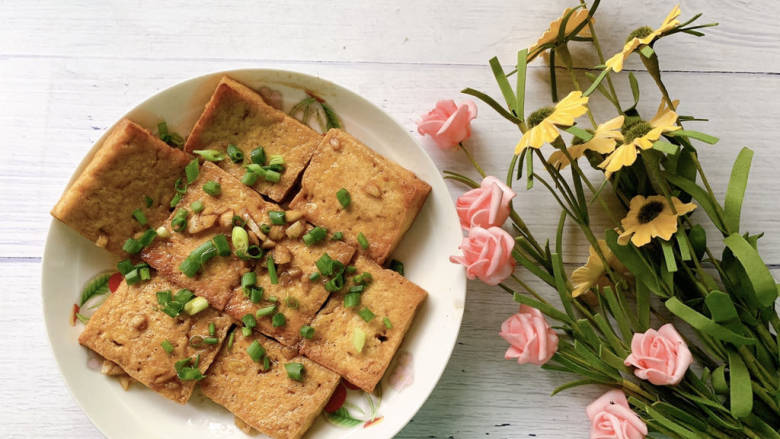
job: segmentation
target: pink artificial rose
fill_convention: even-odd
[[[508,277],[514,270],[515,262],[511,253],[515,243],[511,235],[499,227],[491,227],[487,229],[477,226],[471,228],[459,247],[464,254],[450,257],[450,262],[459,263],[465,266],[468,279],[478,278],[488,285],[496,285]]]
[[[418,132],[422,135],[430,135],[437,145],[444,150],[455,146],[470,137],[471,132],[470,127],[471,122],[477,115],[477,106],[473,101],[467,100],[457,106],[453,100],[441,100],[437,102],[436,107],[427,114],[418,122]]]
[[[624,364],[636,367],[634,373],[638,378],[647,380],[656,385],[676,385],[681,381],[693,360],[692,355],[684,341],[672,324],[665,324],[659,330],[649,329],[645,333],[633,335],[630,355],[625,359]]]
[[[586,407],[586,413],[591,422],[590,439],[643,439],[648,433],[647,425],[630,409],[624,393],[620,390],[610,390]]]
[[[515,196],[515,192],[496,177],[488,176],[483,179],[480,187],[471,190],[458,197],[456,204],[456,209],[462,226],[465,230],[475,226],[486,228],[495,226],[500,227],[508,218],[510,209],[509,204]]]
[[[537,365],[541,365],[549,361],[558,349],[558,338],[539,310],[525,305],[521,305],[519,312],[503,322],[499,335],[511,345],[505,353],[505,359],[512,359],[516,358],[519,364],[531,363]]]

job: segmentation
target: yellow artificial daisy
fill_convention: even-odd
[[[587,107],[588,97],[583,97],[581,91],[573,91],[563,99],[556,104],[554,108],[545,107],[532,113],[528,118],[528,122],[530,129],[524,133],[515,150],[515,154],[519,154],[527,147],[540,148],[543,144],[551,142],[556,139],[559,135],[556,125],[566,126],[570,126],[574,124],[575,119],[581,116],[587,112]]]
[[[615,172],[623,167],[632,165],[636,160],[639,151],[652,148],[654,142],[660,138],[663,133],[674,131],[681,128],[675,124],[678,118],[677,113],[666,105],[666,101],[663,99],[656,114],[649,122],[639,121],[630,126],[625,133],[623,141],[624,143],[612,152],[599,166],[601,168],[605,170],[605,174],[608,178]],[[673,105],[677,106],[678,101],[674,101]]]
[[[624,116],[619,116],[597,126],[592,138],[586,142],[570,146],[567,151],[572,159],[576,160],[583,156],[586,150],[591,150],[603,154],[611,153],[615,148],[617,141],[623,141],[623,135],[620,130],[624,122]],[[559,169],[563,169],[570,164],[569,159],[562,151],[559,150],[552,153],[548,160],[552,165]]]
[[[656,38],[680,25],[680,23],[677,19],[681,12],[677,4],[667,16],[660,27],[654,30],[646,26],[637,29],[631,33],[622,50],[613,56],[605,62],[606,67],[616,72],[622,71],[625,58],[631,54],[638,46],[651,44]]]
[[[652,238],[659,237],[665,240],[669,240],[678,228],[677,218],[694,210],[697,206],[693,203],[683,203],[676,197],[670,197],[674,207],[674,212],[665,197],[661,195],[646,196],[638,195],[631,199],[629,213],[620,221],[624,231],[618,238],[618,244],[627,245],[630,240],[635,246],[640,247],[650,242]]]
[[[542,34],[534,45],[530,47],[528,53],[533,56],[527,60],[530,61],[542,52],[537,52],[540,47],[546,44],[552,43],[556,41],[564,18],[572,10],[568,7],[559,18],[552,22],[550,24],[546,31]],[[564,33],[564,38],[568,38],[573,37],[572,32],[582,23],[588,18],[589,11],[583,8],[573,12],[567,21]],[[588,26],[584,26],[577,34],[576,37],[590,38],[591,34]]]
[[[576,269],[572,274],[571,278],[574,288],[571,295],[575,298],[586,293],[594,286],[605,286],[609,284],[605,276],[606,270],[602,260],[592,246],[589,249],[589,256],[585,265]],[[627,271],[623,265],[611,251],[604,240],[598,240],[598,244],[607,262],[615,271],[622,272]]]

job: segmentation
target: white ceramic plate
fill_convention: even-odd
[[[347,130],[380,153],[407,167],[432,186],[432,192],[420,214],[393,255],[405,263],[407,277],[428,291],[429,295],[399,351],[406,359],[411,358],[412,383],[402,389],[388,384],[388,372],[382,382],[384,391],[378,413],[382,421],[368,427],[346,428],[330,424],[320,417],[306,438],[390,438],[404,427],[431,393],[447,363],[456,340],[463,312],[465,293],[465,278],[462,268],[448,262],[448,256],[456,253],[461,234],[457,216],[447,189],[435,165],[403,127],[377,107],[349,90],[322,79],[295,72],[259,69],[247,69],[213,74],[185,81],[153,96],[129,112],[125,116],[153,129],[160,120],[166,120],[171,130],[183,134],[188,133],[215,87],[220,75],[227,74],[257,89],[265,85],[282,92],[285,111],[304,97],[304,90],[311,90],[328,101],[340,116]],[[89,352],[77,343],[77,336],[83,328],[79,323],[73,328],[69,322],[71,308],[86,281],[102,270],[114,267],[118,260],[54,219],[48,234],[42,266],[42,286],[44,317],[55,357],[71,391],[96,426],[109,438],[242,438],[247,437],[236,428],[230,413],[196,393],[186,406],[174,403],[137,384],[124,392],[118,382],[88,367]],[[70,183],[78,175],[102,142],[101,138],[75,171]],[[350,399],[365,399],[357,392],[350,392]]]

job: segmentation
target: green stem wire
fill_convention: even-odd
[[[482,177],[485,178],[486,174],[476,161],[471,153],[461,142],[458,143],[459,148],[463,151],[471,163]]]
[[[602,65],[606,63],[595,29],[595,27],[592,20],[588,20],[588,26],[591,34],[593,46],[596,50],[599,60]],[[609,99],[615,106],[619,114],[623,114],[616,91],[609,72],[606,75],[607,84],[614,100]],[[581,5],[587,6],[584,0],[580,0]]]
[[[516,282],[537,300],[545,304],[549,304],[549,302],[536,292],[533,288],[528,285],[514,274],[511,274],[512,279]]]

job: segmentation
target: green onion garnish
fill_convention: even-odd
[[[274,313],[276,309],[276,305],[272,305],[270,306],[258,309],[255,314],[258,318],[270,315]]]
[[[266,164],[266,156],[264,148],[262,146],[258,146],[258,147],[250,152],[250,159],[252,163],[262,165]]]
[[[347,308],[351,308],[355,307],[360,304],[361,295],[358,293],[349,293],[344,296],[344,306]]]
[[[156,292],[156,294],[157,300],[159,305],[164,306],[172,300],[172,294],[171,290],[167,290],[163,291],[160,291]]]
[[[384,317],[383,319],[383,323],[386,328],[388,329],[392,329],[393,326],[389,318],[388,317]]]
[[[225,235],[219,234],[213,238],[213,242],[217,250],[217,254],[220,256],[231,256],[231,249],[229,244]]]
[[[246,293],[247,287],[254,286],[256,285],[257,279],[256,275],[254,272],[250,271],[251,272],[247,272],[242,275],[241,283],[242,289],[243,287]]]
[[[254,186],[256,183],[258,178],[258,174],[255,173],[250,171],[247,171],[242,177],[240,181],[245,185],[250,186]]]
[[[265,355],[266,351],[264,347],[260,345],[260,343],[256,340],[254,340],[247,349],[247,353],[254,362],[260,362]]]
[[[265,371],[269,370],[270,368],[270,360],[268,356],[265,356],[263,359],[263,366],[262,370]]]
[[[334,292],[338,291],[342,289],[344,285],[344,279],[342,275],[338,274],[332,278],[327,281],[324,286],[326,290],[330,292]]]
[[[146,207],[149,208],[151,208],[152,207],[154,202],[153,199],[148,196],[145,195],[144,198]]]
[[[269,211],[268,214],[272,224],[277,225],[282,225],[286,224],[286,216],[284,211]]]
[[[280,313],[276,313],[272,318],[272,326],[274,327],[278,327],[282,326],[286,324],[286,318],[284,314]]]
[[[196,296],[191,290],[187,289],[179,289],[175,294],[172,299],[184,305]]]
[[[299,303],[297,299],[293,297],[289,297],[285,298],[285,304],[288,308],[292,309],[296,309],[299,307]]]
[[[313,282],[318,280],[321,276],[319,272],[314,272],[309,275],[309,281]]]
[[[358,269],[354,266],[350,265],[346,267],[345,272],[348,275],[354,274],[357,270]]]
[[[304,338],[308,339],[312,339],[314,335],[315,331],[313,327],[306,325],[305,325],[301,327],[300,332],[301,336]]]
[[[232,230],[231,237],[232,244],[236,254],[246,254],[248,249],[249,243],[248,234],[244,228],[239,226],[234,226]]]
[[[170,354],[174,351],[174,347],[170,341],[166,339],[161,343],[161,345],[163,349],[166,353]]]
[[[130,254],[136,254],[140,252],[143,248],[143,244],[139,241],[132,238],[128,238],[124,244],[122,248],[124,251]]]
[[[349,293],[361,293],[364,291],[365,287],[365,285],[354,285],[349,288]]]
[[[276,270],[276,267],[273,258],[269,254],[266,261],[271,284],[278,284],[278,278]]]
[[[375,314],[369,309],[365,307],[363,307],[358,313],[363,320],[367,322],[369,322],[375,318]]]
[[[231,331],[231,332],[228,338],[227,345],[227,350],[231,352],[232,348],[234,341],[235,331]]]
[[[320,242],[326,239],[327,235],[327,229],[318,226],[311,229],[310,231],[303,235],[302,239],[307,246],[311,246]]]
[[[153,229],[147,229],[139,239],[139,241],[143,247],[145,247],[149,245],[156,238],[157,234],[155,230]]]
[[[203,201],[197,200],[195,202],[191,203],[190,207],[193,212],[195,213],[199,213],[203,211],[204,210],[204,206],[202,202]]]
[[[186,228],[187,224],[187,219],[189,212],[187,209],[181,208],[175,214],[171,221],[171,225],[172,229],[176,232],[182,232]]]
[[[136,220],[139,224],[144,225],[144,226],[148,224],[148,221],[146,216],[143,211],[139,208],[140,209],[135,209],[132,214],[132,215]]]
[[[212,322],[210,322],[208,326],[208,331],[210,336],[215,336],[216,334],[216,327],[214,323]]]
[[[265,173],[264,177],[266,181],[274,183],[278,183],[279,182],[281,178],[281,174],[279,172],[271,170],[266,170]]]
[[[369,248],[369,243],[367,239],[364,234],[361,231],[357,236],[357,240],[361,248],[365,250]]]
[[[359,328],[355,328],[353,332],[353,345],[359,354],[361,353],[365,345],[366,338],[366,334],[363,330]]]
[[[398,273],[403,276],[404,274],[404,264],[400,261],[394,259],[390,261],[389,268],[389,269]]]
[[[333,240],[339,240],[337,241],[343,240],[343,232],[339,231],[334,233],[333,234],[331,238]]]
[[[370,283],[373,279],[372,274],[368,272],[364,272],[361,274],[353,277],[353,282],[356,284],[362,284],[364,285]]]
[[[240,216],[236,215],[234,215],[232,219],[232,224],[235,228],[235,226],[243,227],[246,225],[246,221]]]
[[[268,165],[272,166],[277,165],[285,165],[285,161],[283,156],[281,155],[271,155],[269,161],[268,160]]]
[[[179,270],[183,273],[188,277],[194,277],[200,269],[201,265],[199,259],[200,258],[195,258],[187,257],[179,266]]]
[[[278,302],[278,297],[277,297],[273,295],[269,296],[267,300],[274,303]]]
[[[199,361],[199,357],[193,362],[192,358],[187,358],[176,362],[174,367],[180,380],[185,381],[199,380],[205,378],[201,371],[196,367]]]
[[[211,337],[206,337],[202,340],[205,344],[214,345],[218,343],[219,341],[220,340],[216,337],[210,336]]]
[[[264,223],[259,226],[259,227],[262,233],[267,234],[270,232],[270,226]]]
[[[338,200],[342,207],[346,209],[350,204],[351,202],[351,198],[350,193],[344,188],[342,188],[337,191],[336,196]]]
[[[205,183],[202,188],[204,192],[205,192],[211,196],[216,197],[221,194],[221,185],[215,181],[211,180]]]
[[[252,331],[251,329],[246,327],[242,327],[241,330],[242,330],[242,334],[244,337],[248,337],[251,335]]]
[[[261,259],[265,252],[259,246],[255,245],[250,245],[247,250],[246,254],[236,254],[242,259]]]
[[[251,302],[254,303],[259,303],[261,300],[264,292],[263,288],[254,287],[250,287],[250,291],[249,296]]]
[[[129,260],[123,260],[118,263],[117,264],[117,269],[123,276],[135,268],[134,264]]]
[[[199,174],[199,162],[197,158],[195,158],[185,166],[185,173],[187,184],[190,184],[196,180]]]
[[[205,150],[195,150],[192,152],[198,155],[206,161],[217,162],[224,160],[225,156],[222,152],[212,149]]]
[[[140,274],[138,269],[134,268],[134,269],[124,275],[126,283],[129,285],[133,285],[139,283],[141,280]]]
[[[151,279],[150,267],[143,267],[138,269],[140,278],[143,281],[147,281]]]
[[[185,304],[184,309],[185,312],[190,315],[194,315],[208,308],[208,303],[206,299],[202,297],[196,297],[191,300]]]
[[[229,143],[226,150],[228,157],[235,163],[239,163],[243,161],[244,157],[243,151],[234,145]]]
[[[254,316],[251,314],[247,314],[242,317],[242,321],[244,325],[244,327],[251,329],[255,328],[257,324],[257,323]]]
[[[197,248],[191,252],[189,256],[179,265],[179,270],[189,277],[194,277],[195,275],[206,262],[217,255],[217,249],[213,242],[209,240],[210,241],[206,241]]]
[[[298,381],[303,381],[303,377],[304,367],[302,363],[293,362],[293,363],[285,363],[285,369],[289,378]]]
[[[172,208],[176,207],[181,200],[183,196],[182,194],[178,193],[177,192],[171,200],[170,205],[171,209]]]
[[[315,263],[320,273],[325,276],[329,276],[333,274],[334,268],[334,260],[325,252]]]

